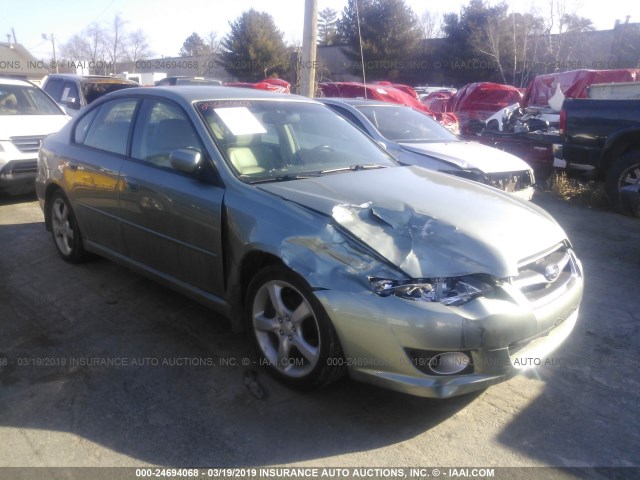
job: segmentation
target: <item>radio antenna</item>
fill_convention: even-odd
[[[362,75],[364,87],[364,98],[367,99],[367,92],[366,83],[365,68],[363,52],[362,40],[361,31],[359,11],[358,4],[358,0],[355,0],[356,14],[357,23],[358,31],[358,35],[360,50],[361,57]]]

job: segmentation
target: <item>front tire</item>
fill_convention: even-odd
[[[640,150],[635,150],[629,152],[614,160],[607,174],[605,181],[605,185],[607,197],[613,208],[620,212],[630,214],[622,200],[621,190],[626,186],[640,184]]]
[[[343,355],[336,333],[325,311],[304,280],[286,268],[279,266],[270,266],[258,273],[251,282],[248,289],[245,306],[245,317],[249,333],[261,359],[261,364],[265,365],[271,374],[288,385],[296,388],[313,389],[322,387],[338,379],[344,374]]]
[[[50,202],[50,208],[51,230],[54,243],[58,252],[63,259],[70,263],[79,263],[85,260],[87,256],[83,243],[80,231],[73,211],[67,199],[62,192],[58,191],[52,195]]]

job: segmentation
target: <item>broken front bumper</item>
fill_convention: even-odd
[[[546,288],[549,292],[529,291],[516,283],[504,283],[493,298],[478,298],[460,306],[446,306],[440,303],[412,301],[394,297],[380,297],[370,292],[351,294],[329,290],[315,291],[335,326],[344,351],[344,363],[354,379],[402,392],[425,397],[445,398],[480,390],[505,380],[524,369],[552,362],[549,356],[569,335],[575,326],[583,290],[583,279],[581,265],[571,251],[567,250],[571,257],[564,270],[557,277],[560,283]],[[457,374],[436,374],[430,369],[433,358],[447,352],[469,357],[469,361]],[[530,276],[530,264],[522,268],[522,278]],[[541,264],[541,258],[534,263]]]

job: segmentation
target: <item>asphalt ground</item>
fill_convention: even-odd
[[[0,467],[136,467],[140,466],[201,467],[313,466],[318,467],[470,466],[489,467],[551,466],[564,467],[640,467],[640,353],[640,221],[610,212],[579,207],[539,194],[533,200],[551,212],[567,231],[585,268],[586,288],[577,329],[555,355],[553,365],[543,365],[481,393],[441,401],[413,397],[360,384],[347,379],[320,391],[302,394],[277,383],[256,363],[243,334],[233,333],[228,322],[200,305],[103,258],[80,265],[68,265],[58,257],[35,196],[0,197]]]

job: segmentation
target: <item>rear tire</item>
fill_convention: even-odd
[[[57,191],[52,196],[49,203],[50,207],[51,231],[55,247],[62,258],[69,263],[80,263],[87,259],[87,253],[84,249],[81,233],[77,223],[75,215],[68,200],[61,191]]]
[[[317,389],[335,381],[345,373],[342,351],[335,331],[325,311],[304,280],[293,272],[281,266],[269,266],[258,273],[251,282],[248,289],[245,305],[245,320],[249,334],[261,359],[260,363],[265,366],[271,374],[289,386],[305,389]]]
[[[633,214],[626,206],[622,200],[621,189],[626,186],[640,184],[640,150],[633,150],[621,156],[614,160],[605,178],[605,187],[607,196],[610,203],[613,208],[622,213]]]

